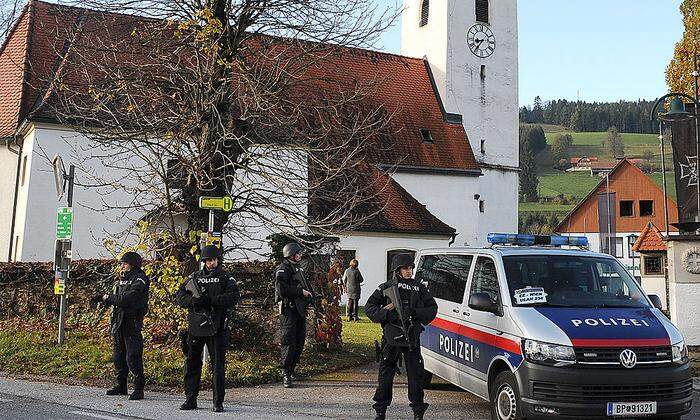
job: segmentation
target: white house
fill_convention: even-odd
[[[340,235],[340,246],[344,254],[358,259],[369,289],[384,281],[390,258],[396,251],[455,245],[482,245],[489,231],[517,231],[518,222],[518,48],[516,0],[406,0],[402,20],[402,55],[357,49],[340,56],[338,67],[357,77],[374,77],[381,74],[385,81],[374,98],[396,112],[396,129],[390,145],[400,162],[373,157],[367,177],[387,177],[388,188],[377,192],[377,199],[387,207],[380,214],[354,231]],[[56,201],[49,158],[59,153],[69,165],[71,159],[82,159],[89,152],[80,148],[87,140],[69,126],[61,125],[43,105],[55,87],[46,82],[61,64],[57,52],[66,40],[56,38],[57,26],[77,23],[67,8],[58,20],[56,11],[65,6],[31,0],[0,50],[0,257],[0,261],[53,261],[56,207],[63,206]],[[76,187],[74,199],[75,225],[73,242],[74,258],[106,257],[104,240],[131,225],[143,215],[100,210],[99,202],[105,198],[95,188]],[[130,198],[115,192],[109,200],[125,202]]]

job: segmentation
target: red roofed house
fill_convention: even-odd
[[[394,134],[388,142],[393,155],[368,157],[368,178],[388,177],[388,189],[376,192],[378,200],[387,207],[377,217],[340,239],[340,248],[359,259],[370,287],[380,282],[391,254],[399,250],[413,251],[427,247],[484,244],[488,231],[517,231],[518,186],[517,9],[515,0],[494,2],[471,0],[454,7],[453,1],[405,0],[402,21],[402,55],[359,49],[344,49],[323,71],[382,81],[373,98],[394,113]],[[71,45],[61,29],[81,24],[80,9],[31,0],[0,49],[0,230],[0,261],[53,260],[56,202],[53,175],[47,158],[59,153],[68,166],[69,148],[78,156],[91,150],[74,151],[86,138],[60,122],[46,104],[56,86],[51,81],[64,64],[58,52]],[[136,218],[94,210],[102,198],[92,190],[77,185],[75,193],[74,259],[106,256],[103,241],[113,232],[124,231]],[[115,195],[125,202],[131,197]]]
[[[640,255],[641,285],[648,294],[657,294],[661,299],[664,309],[668,309],[667,286],[667,246],[663,235],[653,222],[649,221],[634,244],[632,250]]]
[[[610,207],[614,209],[615,241],[616,257],[632,271],[635,275],[639,274],[639,259],[632,247],[641,233],[650,222],[658,226],[664,226],[664,195],[661,188],[628,159],[622,159],[611,169],[607,181],[604,176],[599,183],[559,224],[554,231],[561,234],[572,235],[582,235],[588,237],[591,251],[602,251],[599,226],[599,195],[608,191],[614,195]],[[677,204],[669,197],[668,202],[670,224],[677,222]],[[672,226],[671,231],[678,232]]]

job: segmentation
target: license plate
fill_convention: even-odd
[[[607,404],[607,415],[610,416],[627,417],[631,416],[648,415],[656,414],[657,410],[657,402],[642,402],[626,403],[612,402]]]

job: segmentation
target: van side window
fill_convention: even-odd
[[[490,258],[481,256],[477,259],[471,286],[470,295],[474,293],[487,293],[491,298],[492,302],[497,303],[501,302],[498,279],[494,261]]]
[[[441,299],[457,303],[462,303],[469,273],[474,256],[466,255],[427,255],[422,257],[419,265],[419,269],[416,274],[416,279],[426,283],[428,288],[435,298]]]

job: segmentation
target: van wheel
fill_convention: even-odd
[[[424,370],[423,381],[423,388],[426,389],[430,389],[433,377],[433,373],[430,372],[426,370]]]
[[[510,372],[506,371],[498,374],[490,389],[491,414],[492,420],[523,420],[520,404],[520,397],[515,376]]]

